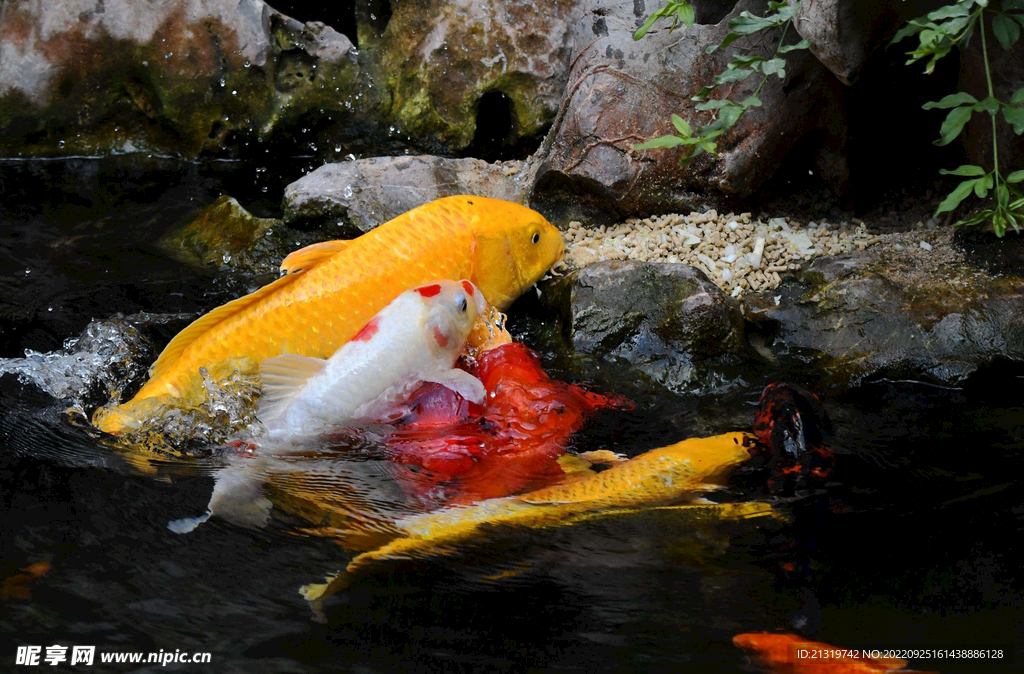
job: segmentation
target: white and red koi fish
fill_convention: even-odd
[[[453,366],[464,348],[475,319],[487,308],[482,294],[471,282],[446,280],[427,284],[402,293],[327,360],[296,355],[276,356],[261,362],[262,394],[256,413],[266,432],[259,442],[260,452],[269,455],[287,453],[290,441],[363,421],[380,420],[407,400],[424,382],[436,382],[475,403],[483,403],[486,390],[477,378]],[[272,504],[261,495],[262,481],[255,467],[247,461],[231,463],[219,472],[206,515],[175,521],[168,526],[178,533],[188,532],[215,514],[247,526],[262,526],[266,521]]]
[[[483,296],[470,281],[440,281],[418,287],[401,294],[379,313],[358,333],[327,360],[296,355],[283,355],[263,361],[260,366],[263,392],[256,413],[272,439],[306,435],[368,419],[376,419],[403,402],[424,382],[436,382],[459,393],[468,400],[482,403],[485,390],[479,379],[453,366],[465,346],[467,337],[476,318],[486,307]]]

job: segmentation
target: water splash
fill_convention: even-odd
[[[206,394],[204,402],[194,406],[167,407],[146,421],[141,427],[119,437],[118,444],[165,453],[194,455],[207,454],[232,439],[244,439],[257,435],[262,427],[257,420],[255,410],[260,391],[259,380],[255,374],[236,370],[223,379],[215,380],[204,367],[200,369]]]
[[[26,349],[24,358],[0,359],[0,374],[14,374],[24,383],[33,384],[55,398],[69,401],[73,408],[85,409],[110,400],[118,401],[127,388],[146,373],[146,364],[152,357],[152,345],[139,329],[142,322],[152,322],[153,315],[137,314],[133,316],[91,321],[79,337],[66,339],[61,349],[46,353]]]

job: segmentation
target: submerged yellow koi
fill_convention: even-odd
[[[347,587],[353,577],[374,564],[385,560],[419,558],[446,554],[452,546],[481,535],[488,526],[516,526],[536,529],[569,525],[597,518],[611,517],[644,509],[669,506],[699,520],[719,520],[778,516],[767,503],[673,505],[720,485],[729,472],[750,457],[746,448],[752,436],[742,433],[730,433],[708,438],[694,438],[648,452],[603,471],[514,497],[493,499],[466,507],[453,507],[401,520],[395,524],[401,535],[380,547],[356,556],[342,573],[328,579],[327,583],[304,586],[301,593],[312,602]],[[345,536],[349,531],[339,530],[338,535]]]
[[[101,430],[115,434],[136,428],[166,406],[196,405],[206,398],[199,368],[205,368],[216,381],[239,369],[253,372],[261,361],[286,353],[327,359],[401,292],[440,279],[470,279],[483,293],[489,304],[502,310],[527,289],[534,285],[562,255],[563,244],[560,232],[535,211],[514,203],[475,196],[456,196],[436,200],[404,214],[355,239],[316,244],[290,254],[281,265],[288,274],[253,293],[215,309],[190,325],[169,343],[151,369],[149,381],[130,402],[97,410],[92,422]]]

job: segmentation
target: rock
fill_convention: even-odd
[[[794,26],[799,34],[810,42],[810,50],[839,80],[848,85],[856,80],[867,58],[878,49],[885,47],[898,30],[909,21],[947,3],[940,0],[913,0],[896,3],[876,1],[838,0],[803,0],[794,20]],[[796,0],[788,0],[792,5]]]
[[[785,81],[771,80],[758,94],[764,106],[750,109],[719,141],[720,158],[704,155],[681,169],[678,149],[633,151],[634,144],[672,132],[670,117],[675,112],[696,127],[711,122],[713,113],[696,111],[691,99],[716,73],[724,71],[733,51],[770,57],[780,33],[759,34],[708,55],[704,50],[727,36],[727,20],[746,10],[763,15],[768,7],[762,0],[741,0],[732,7],[697,3],[697,25],[671,33],[663,25],[635,43],[631,35],[657,5],[629,0],[593,0],[587,3],[585,17],[574,25],[572,65],[565,100],[541,155],[535,203],[544,210],[550,204],[585,201],[607,221],[628,214],[697,210],[716,195],[748,195],[772,175],[794,144],[814,133],[822,134],[815,146],[827,148],[842,147],[846,124],[840,97],[841,84],[806,50],[788,53]],[[718,87],[714,97],[741,100],[753,93],[760,79],[754,75],[741,83]],[[838,188],[845,178],[845,165],[835,163],[835,150],[825,165]]]
[[[92,154],[120,151],[156,151],[188,157],[239,149],[249,139],[273,138],[278,131],[289,131],[289,141],[300,135],[295,127],[310,128],[329,122],[344,128],[353,147],[364,146],[372,120],[385,120],[385,93],[368,85],[348,38],[321,23],[301,23],[278,13],[261,0],[153,0],[146,2],[97,2],[93,0],[49,0],[43,3],[14,0],[3,4],[0,22],[0,152],[11,155]]]
[[[691,390],[706,385],[714,367],[744,351],[744,326],[737,304],[731,300],[699,270],[684,264],[607,261],[597,263],[571,273],[548,289],[544,300],[559,313],[562,334],[570,350],[577,354],[586,354],[605,359],[626,361],[655,381],[675,391]]]
[[[579,5],[578,0],[481,2],[474,0],[423,0],[416,2],[393,0],[385,29],[377,33],[372,24],[380,21],[381,7],[363,9],[364,15],[373,14],[360,28],[360,51],[376,64],[377,81],[392,93],[391,120],[422,147],[433,152],[459,151],[468,148],[482,125],[498,125],[493,140],[507,145],[542,132],[553,120],[562,97],[569,68],[571,26]],[[488,119],[487,114],[504,119]]]
[[[438,198],[461,194],[470,194],[519,202],[524,202],[529,185],[527,168],[523,162],[511,161],[492,164],[476,159],[451,159],[425,155],[406,157],[381,157],[324,165],[288,186],[284,196],[284,215],[286,222],[310,219],[340,219],[365,232],[411,209]]]
[[[164,237],[160,242],[161,246],[176,256],[189,262],[204,265],[246,266],[251,251],[279,221],[255,217],[240,205],[234,198],[224,195],[202,211],[195,219],[184,227]]]
[[[804,363],[800,371],[821,376],[823,385],[842,389],[859,384],[864,378],[886,376],[919,379],[945,385],[958,385],[980,367],[1002,360],[1024,362],[1024,278],[1017,276],[993,277],[969,265],[943,259],[943,249],[937,244],[931,252],[915,246],[817,259],[774,291],[751,298],[748,316],[755,332],[771,337],[769,349],[778,358],[795,358]],[[928,267],[925,283],[908,265],[914,262]]]

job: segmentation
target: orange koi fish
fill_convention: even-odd
[[[750,653],[756,662],[771,674],[884,674],[888,672],[898,671],[902,674],[926,674],[905,669],[907,661],[897,658],[880,658],[858,657],[852,652],[848,655],[841,649],[828,644],[809,640],[793,634],[757,633],[739,634],[733,638],[734,645]],[[805,650],[812,654],[830,653],[839,657],[825,659],[814,657],[798,657],[798,650]]]
[[[133,399],[121,405],[103,407],[94,414],[93,423],[101,430],[115,434],[136,428],[167,406],[197,405],[206,397],[199,368],[205,368],[216,381],[236,371],[253,372],[262,360],[288,354],[326,359],[351,339],[370,319],[402,292],[437,279],[468,279],[481,290],[489,304],[503,309],[540,279],[563,254],[562,235],[538,213],[515,203],[474,196],[456,196],[436,200],[410,211],[351,241],[326,241],[291,253],[281,266],[288,274],[255,292],[213,310],[190,325],[169,343],[150,370],[150,379]]]

